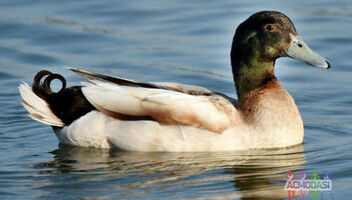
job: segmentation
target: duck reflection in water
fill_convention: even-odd
[[[180,197],[190,197],[183,191],[190,190],[194,191],[194,197],[243,199],[280,199],[288,197],[288,193],[283,189],[288,170],[296,171],[301,169],[305,159],[302,144],[291,148],[226,152],[180,153],[151,153],[116,151],[109,150],[62,146],[53,152],[54,157],[53,161],[35,164],[35,168],[39,169],[41,175],[47,174],[51,182],[40,188],[50,193],[48,197],[54,196],[62,192],[59,188],[64,188],[65,192],[75,193],[78,186],[86,192],[76,194],[81,198],[90,197],[94,194],[94,198],[106,198],[137,197],[141,194],[153,193],[157,196],[166,193],[170,195],[180,195]],[[229,196],[227,184],[232,188]]]

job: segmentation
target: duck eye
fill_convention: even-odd
[[[271,32],[272,31],[276,30],[275,29],[275,26],[271,24],[267,24],[265,27],[266,30]]]

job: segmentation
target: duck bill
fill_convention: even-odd
[[[330,68],[330,63],[324,58],[316,53],[304,43],[304,41],[298,36],[296,36],[290,33],[291,43],[290,41],[290,46],[286,50],[285,52],[286,56],[290,57],[312,66],[326,69]]]

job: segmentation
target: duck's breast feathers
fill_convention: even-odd
[[[123,86],[113,83],[97,80],[89,80],[92,82],[86,84],[82,89],[84,95],[92,105],[102,112],[111,116],[119,115],[136,116],[145,116],[150,117],[162,124],[189,125],[209,130],[213,132],[220,133],[238,122],[238,113],[235,107],[226,99],[207,90],[207,95],[200,95],[196,91],[197,86],[190,90],[191,86],[178,85],[167,83],[159,85],[182,89],[186,88],[197,95],[193,95],[166,89],[156,88],[150,88],[130,86]]]

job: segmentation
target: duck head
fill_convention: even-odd
[[[284,57],[290,57],[312,66],[323,68],[330,68],[330,65],[328,61],[316,53],[307,46],[297,33],[292,21],[285,15],[279,12],[273,11],[263,11],[254,14],[238,26],[233,39],[231,54],[231,61],[237,92],[239,98],[254,89],[262,86],[270,80],[275,79],[274,72],[274,65],[277,58]]]

